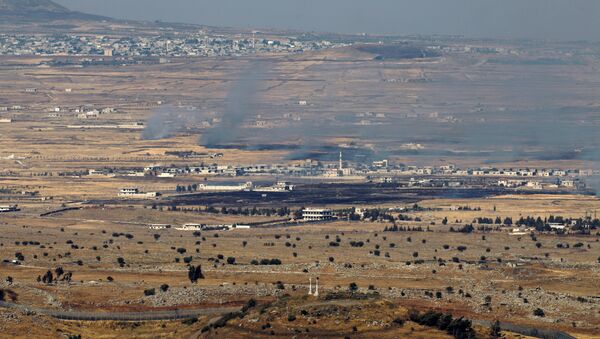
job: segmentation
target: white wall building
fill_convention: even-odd
[[[323,208],[305,208],[302,212],[303,220],[306,221],[319,221],[332,220],[334,217],[333,212],[331,209]]]

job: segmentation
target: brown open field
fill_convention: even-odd
[[[206,231],[196,238],[191,231],[163,230],[148,230],[146,223],[241,223],[241,217],[192,213],[156,211],[141,207],[104,206],[66,212],[44,218],[22,212],[0,215],[2,226],[0,258],[11,258],[19,251],[26,257],[21,266],[2,264],[2,277],[11,276],[15,282],[2,286],[15,292],[19,303],[41,307],[78,310],[123,311],[219,304],[232,305],[251,298],[270,300],[286,293],[298,296],[305,294],[309,277],[319,277],[321,294],[345,289],[353,282],[364,292],[370,286],[389,302],[411,309],[440,309],[479,320],[501,319],[515,323],[558,329],[580,335],[598,333],[599,318],[597,296],[599,244],[596,236],[575,236],[537,235],[537,242],[526,236],[515,236],[502,232],[452,233],[439,223],[443,217],[467,220],[477,216],[559,215],[578,216],[599,207],[599,200],[574,197],[538,196],[525,200],[509,196],[489,199],[423,201],[420,205],[446,209],[442,211],[413,213],[423,218],[423,222],[406,222],[404,225],[430,227],[431,232],[382,232],[387,223],[342,222],[277,229],[261,229],[222,231]],[[47,286],[36,281],[36,277],[58,266],[74,273],[72,282]],[[201,264],[206,278],[193,285],[187,279],[186,263],[174,261],[190,255],[193,265]],[[251,260],[278,257],[283,265],[270,266],[252,265]],[[162,284],[168,284],[170,290],[144,297],[144,289],[157,288]],[[449,206],[481,207],[481,211],[449,211]],[[80,324],[79,334],[97,329],[97,324]],[[541,319],[532,315],[533,309],[543,308],[547,316]],[[426,291],[443,293],[440,298],[424,296]],[[234,326],[224,332],[244,336],[251,332],[235,332]],[[150,324],[143,324],[136,336],[142,337]],[[350,241],[364,241],[364,247],[350,247]],[[195,327],[180,326],[181,333],[191,333]],[[556,248],[558,242],[572,244],[570,249]],[[66,329],[66,325],[50,321],[48,326]],[[124,268],[118,266],[117,257],[125,258]],[[339,237],[340,246],[332,247],[329,243]],[[225,263],[227,257],[235,257],[235,265]],[[114,236],[113,232],[130,234],[134,237]],[[484,306],[486,295],[491,297],[490,306]],[[267,219],[245,217],[244,222]],[[281,290],[274,284],[281,280],[285,289]],[[177,253],[176,248],[186,248],[185,254]],[[21,245],[36,240],[40,245]],[[584,243],[581,248],[571,247],[578,242]],[[461,264],[451,262],[453,257],[459,258]],[[466,246],[466,250],[458,251],[457,246]]]
[[[529,66],[498,62],[494,56],[456,53],[432,59],[376,61],[370,54],[349,47],[302,54],[238,58],[173,59],[170,64],[146,64],[122,66],[95,65],[83,67],[51,66],[43,64],[61,57],[0,57],[0,81],[5,85],[0,93],[0,106],[23,106],[17,110],[0,113],[1,117],[13,118],[13,123],[0,124],[1,145],[0,158],[13,154],[26,157],[22,165],[9,160],[0,160],[4,169],[24,174],[64,170],[85,170],[102,166],[132,166],[157,162],[174,163],[193,163],[164,155],[164,151],[186,150],[207,151],[198,142],[207,129],[203,123],[222,115],[229,92],[248,68],[261,67],[262,73],[256,89],[258,103],[248,109],[230,143],[251,146],[247,149],[213,149],[224,153],[224,157],[213,161],[225,164],[266,163],[285,160],[290,154],[290,150],[278,149],[277,145],[306,145],[291,154],[302,159],[303,153],[327,145],[351,144],[368,156],[394,159],[399,162],[433,164],[451,162],[463,166],[490,163],[501,166],[590,168],[590,156],[567,156],[575,150],[591,153],[597,140],[593,127],[598,125],[597,75],[598,59],[589,57],[573,63],[567,58],[564,64]],[[141,130],[89,130],[67,129],[67,125],[128,124],[145,122],[162,109],[171,110],[171,131],[158,140],[143,140]],[[82,105],[93,105],[97,108],[112,107],[118,110],[90,121],[75,119],[71,110]],[[521,50],[523,60],[547,57],[551,52],[544,48],[531,49],[507,43],[498,47]],[[417,143],[425,148],[419,152],[402,151],[401,145]],[[60,107],[67,111],[56,118],[48,118],[49,108]],[[524,128],[533,124],[541,130],[533,140]],[[557,129],[553,139],[548,133],[544,121],[551,121]],[[37,94],[25,93],[25,88],[37,88]],[[516,149],[520,143],[533,144],[522,149]],[[298,100],[307,100],[307,105],[298,105]],[[378,116],[363,116],[368,111]],[[547,144],[548,149],[540,148],[539,144]],[[563,48],[579,49],[576,45]],[[276,146],[262,150],[265,145]]]

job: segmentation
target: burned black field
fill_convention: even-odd
[[[399,188],[395,184],[349,183],[334,183],[328,184],[298,185],[294,191],[290,192],[267,193],[255,192],[239,192],[197,193],[174,196],[165,200],[166,204],[187,205],[211,205],[242,206],[246,205],[267,206],[298,206],[321,205],[350,204],[381,204],[395,202],[409,203],[432,198],[481,198],[503,194],[508,191],[500,188],[433,188],[429,189],[415,188]]]

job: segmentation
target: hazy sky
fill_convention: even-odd
[[[119,18],[184,22],[220,26],[263,28],[289,28],[310,31],[322,31],[356,33],[413,34],[456,34],[474,37],[536,38],[559,40],[587,40],[600,41],[600,1],[596,0],[211,0],[54,0],[72,9]]]

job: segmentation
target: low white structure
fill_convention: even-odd
[[[201,224],[198,224],[188,223],[176,228],[175,229],[175,230],[186,231],[198,231],[203,229],[205,225]]]
[[[19,205],[0,205],[0,213],[5,212],[14,212],[19,211],[18,206]]]
[[[302,216],[304,221],[323,221],[330,220],[334,219],[333,211],[331,209],[323,208],[307,208],[302,211]]]
[[[252,227],[249,225],[234,225],[230,228],[233,229],[249,229]]]
[[[563,231],[567,229],[567,226],[563,224],[557,223],[548,223],[548,226],[553,230]]]
[[[232,192],[239,191],[248,191],[253,189],[253,185],[252,182],[247,182],[243,184],[231,185],[216,185],[202,184],[198,185],[198,190],[201,191],[234,191]]]
[[[171,228],[171,225],[169,224],[152,224],[148,225],[148,228],[154,230],[158,230]]]
[[[121,189],[118,195],[120,197],[137,199],[154,198],[160,195],[156,192],[142,192],[137,188],[124,188],[122,189]]]
[[[374,161],[372,162],[372,166],[378,168],[387,168],[389,165],[389,163],[387,159],[383,159],[385,160],[378,161]]]
[[[534,189],[539,190],[543,189],[543,186],[541,182],[535,181],[529,181],[526,183],[526,187]]]
[[[281,181],[280,181],[275,184],[271,186],[265,187],[256,187],[255,186],[254,191],[259,192],[282,192],[293,191],[294,187],[295,186],[287,182]]]
[[[560,180],[560,186],[570,188],[574,188],[575,186],[575,181],[573,180]]]
[[[527,229],[522,227],[518,227],[520,228],[513,228],[511,232],[510,231],[510,235],[525,235],[529,233]]]

